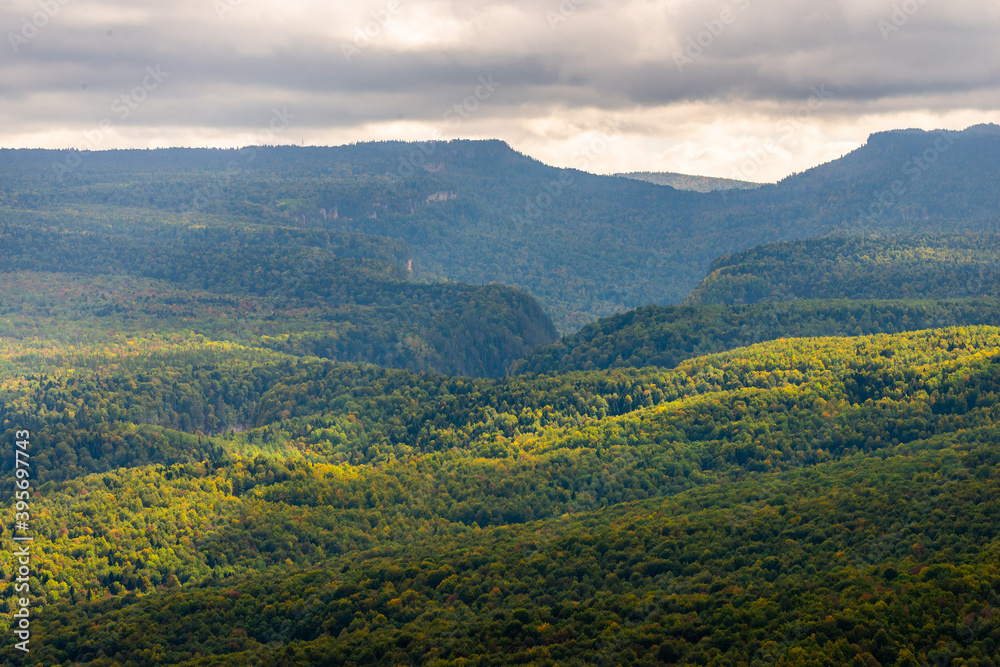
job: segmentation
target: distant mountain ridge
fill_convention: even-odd
[[[598,318],[646,304],[679,304],[704,276],[714,258],[765,243],[838,234],[959,233],[1000,230],[1000,128],[986,124],[962,132],[905,130],[874,134],[863,147],[838,160],[757,189],[702,193],[678,190],[633,180],[550,167],[515,151],[501,141],[383,142],[328,148],[281,146],[238,150],[182,149],[80,153],[78,167],[57,174],[53,165],[68,160],[65,152],[0,150],[0,205],[11,211],[54,211],[71,205],[114,206],[181,216],[192,225],[218,218],[234,223],[326,230],[392,238],[412,247],[415,276],[480,284],[498,282],[524,289],[539,299],[562,333],[569,333]]]
[[[765,184],[725,178],[691,175],[668,172],[631,172],[614,174],[615,176],[669,186],[679,190],[687,190],[704,193],[737,189],[749,190],[758,188]]]

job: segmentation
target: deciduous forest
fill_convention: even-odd
[[[921,133],[876,134],[861,151],[770,187],[705,194],[575,171],[536,213],[520,206],[562,174],[494,142],[360,145],[333,149],[114,151],[85,155],[79,169],[52,171],[61,154],[0,150],[0,513],[2,521],[0,652],[6,664],[114,667],[157,665],[856,665],[996,665],[1000,635],[1000,275],[997,271],[995,127],[953,133],[954,145],[903,206],[856,218],[857,203],[884,187],[884,166],[928,139]],[[13,548],[19,432],[30,431],[32,652],[21,659],[12,630],[19,604]],[[428,168],[401,169],[417,150]]]

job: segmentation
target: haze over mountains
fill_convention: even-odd
[[[418,144],[387,142],[328,148],[272,147],[239,151],[184,149],[63,154],[49,151],[3,151],[2,205],[12,209],[58,212],[65,203],[121,207],[116,216],[143,206],[170,216],[185,212],[261,224],[358,233],[396,239],[410,246],[416,275],[479,284],[498,282],[522,288],[536,297],[564,334],[600,317],[650,303],[681,303],[717,256],[769,242],[837,234],[997,231],[1000,160],[1000,126],[983,124],[960,132],[897,131],[874,134],[865,146],[838,160],[755,190],[701,194],[629,180],[548,167],[496,141],[459,141]]]

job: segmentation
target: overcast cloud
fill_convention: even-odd
[[[956,128],[1000,119],[1000,4],[995,0],[622,0],[558,0],[494,2],[426,0],[347,2],[250,0],[0,0],[3,42],[0,46],[0,146],[89,148],[242,145],[261,141],[277,109],[288,121],[273,138],[275,143],[337,144],[375,139],[502,138],[518,149],[553,165],[585,167],[596,172],[663,170],[767,181],[833,159],[861,145],[870,132],[901,127]]]

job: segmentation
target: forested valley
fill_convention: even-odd
[[[702,193],[545,167],[497,142],[380,143],[325,149],[113,151],[83,155],[80,167],[53,170],[66,156],[46,151],[0,151],[0,569],[0,653],[5,664],[119,667],[155,665],[857,665],[996,666],[1000,633],[1000,280],[996,220],[996,127],[982,126],[959,133],[902,203],[857,217],[857,210],[891,182],[893,165],[937,135],[886,132],[842,160],[755,190]],[[14,546],[20,433],[29,432],[32,652],[22,659],[13,631],[20,602]],[[534,191],[570,174],[540,213],[510,217]]]

